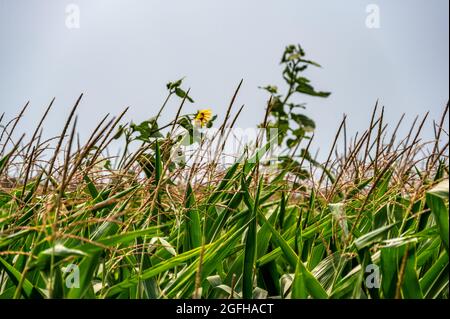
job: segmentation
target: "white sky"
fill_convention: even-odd
[[[396,122],[405,111],[409,122],[417,115],[430,111],[430,118],[438,119],[448,99],[449,75],[449,6],[448,0],[388,0],[370,1],[356,0],[336,1],[330,0],[290,1],[246,0],[209,1],[79,0],[66,1],[58,0],[0,0],[0,114],[5,112],[11,119],[29,99],[32,103],[19,130],[31,132],[52,97],[56,96],[56,103],[46,123],[47,135],[56,135],[62,128],[64,120],[78,95],[82,92],[86,94],[78,113],[80,131],[84,137],[107,112],[118,114],[127,106],[132,106],[126,118],[138,122],[155,115],[166,95],[165,84],[186,75],[185,86],[190,88],[196,103],[185,108],[192,113],[199,108],[212,108],[222,119],[235,88],[242,77],[245,81],[235,106],[246,105],[238,124],[242,127],[252,127],[262,121],[268,95],[257,87],[271,83],[283,87],[279,59],[286,44],[301,43],[309,57],[322,65],[323,69],[310,69],[307,74],[317,89],[333,91],[329,99],[303,98],[308,103],[307,112],[317,123],[315,148],[320,148],[324,153],[331,144],[335,132],[344,113],[349,115],[349,131],[363,130],[368,124],[371,111],[377,98],[385,107],[388,121]],[[80,7],[80,29],[67,29],[65,8],[71,2]],[[380,9],[380,29],[366,28],[366,5],[376,3]],[[173,118],[178,102],[170,105],[163,119]],[[433,133],[429,124],[427,134]]]

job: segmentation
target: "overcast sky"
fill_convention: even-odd
[[[307,76],[311,78],[316,89],[332,91],[330,99],[303,98],[308,104],[306,113],[318,122],[315,146],[325,151],[329,146],[344,112],[349,116],[349,129],[353,132],[364,129],[368,124],[371,111],[377,99],[385,106],[388,120],[394,122],[406,111],[408,122],[429,110],[431,118],[438,118],[448,99],[449,75],[449,2],[445,0],[386,0],[372,1],[354,0],[274,1],[250,0],[203,1],[97,0],[0,0],[0,114],[5,112],[11,119],[29,99],[31,105],[19,130],[32,130],[52,97],[56,97],[55,106],[48,118],[46,128],[48,135],[57,134],[61,129],[69,110],[80,93],[85,93],[79,112],[79,128],[85,136],[106,113],[118,114],[127,106],[131,107],[126,119],[138,122],[155,115],[166,95],[165,84],[186,75],[185,86],[190,87],[195,103],[187,106],[186,111],[194,111],[200,108],[211,108],[222,118],[234,91],[241,78],[244,82],[235,107],[246,104],[238,125],[242,127],[252,127],[262,121],[268,95],[257,87],[271,83],[282,87],[280,56],[286,44],[301,43],[308,57],[320,63],[324,68],[308,70]],[[80,28],[67,28],[67,4],[77,4],[80,11]],[[368,4],[376,4],[379,9],[379,28],[367,28]],[[163,119],[173,118],[178,103],[170,105]]]

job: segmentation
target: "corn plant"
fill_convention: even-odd
[[[311,298],[448,298],[449,269],[448,158],[448,133],[445,129],[448,107],[444,109],[441,122],[429,124],[426,116],[413,122],[407,135],[399,138],[400,121],[389,135],[383,109],[375,106],[369,127],[349,140],[347,136],[346,116],[339,125],[334,142],[324,162],[308,154],[313,140],[298,155],[301,162],[286,162],[272,170],[264,170],[259,155],[267,151],[267,145],[262,144],[226,167],[215,161],[192,161],[201,158],[210,143],[204,136],[191,133],[211,126],[214,119],[206,109],[190,115],[182,111],[185,102],[191,100],[189,92],[182,90],[179,81],[168,85],[168,99],[175,94],[180,98],[180,105],[171,122],[159,126],[159,116],[166,106],[167,99],[154,119],[139,124],[121,123],[126,110],[114,118],[104,117],[83,144],[77,137],[77,109],[82,100],[82,95],[75,102],[59,135],[53,139],[43,140],[42,128],[54,102],[49,104],[29,139],[25,134],[18,137],[15,131],[29,104],[11,121],[3,114],[0,118],[0,298]],[[220,133],[234,126],[242,108],[234,113],[234,102],[240,88],[240,83],[232,98],[216,138],[224,144],[228,136]],[[203,145],[181,164],[175,160],[177,147],[187,136],[189,143]],[[109,156],[107,150],[111,143],[124,138],[126,146],[120,156]],[[433,125],[435,136],[431,141],[423,141],[422,132],[427,125]],[[131,143],[138,143],[136,148],[128,147]]]

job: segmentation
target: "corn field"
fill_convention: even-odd
[[[296,161],[267,171],[260,156],[267,148],[265,143],[256,143],[256,148],[228,165],[220,165],[219,160],[173,162],[173,151],[181,131],[189,135],[191,116],[182,111],[189,92],[177,92],[181,102],[172,122],[158,127],[155,119],[144,124],[123,123],[124,112],[116,117],[104,117],[86,141],[80,141],[77,132],[77,108],[80,103],[90,103],[80,96],[70,111],[59,135],[50,139],[44,139],[43,130],[54,100],[48,106],[30,136],[17,132],[17,127],[27,110],[29,103],[12,120],[4,113],[0,118],[0,296],[5,299],[52,298],[147,299],[151,298],[256,299],[273,298],[290,299],[345,299],[350,298],[395,299],[449,298],[448,132],[447,128],[448,106],[443,109],[442,119],[432,123],[426,115],[416,118],[405,137],[398,133],[403,121],[393,124],[385,118],[383,108],[376,106],[366,130],[351,138],[347,136],[347,117],[337,124],[335,140],[323,162],[309,154],[314,137],[291,152]],[[214,138],[222,145],[229,137],[221,133],[234,126],[241,110],[233,104],[238,88]],[[133,149],[126,137],[122,154],[110,157],[107,151],[112,143],[121,143],[127,132],[139,132],[141,137]],[[210,142],[203,140],[198,142],[204,146],[189,156],[202,157]],[[434,129],[434,139],[423,140],[423,131]]]

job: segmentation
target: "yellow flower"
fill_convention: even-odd
[[[200,126],[202,127],[206,125],[212,118],[212,113],[211,109],[207,109],[203,110],[199,110],[195,118],[195,123]]]

